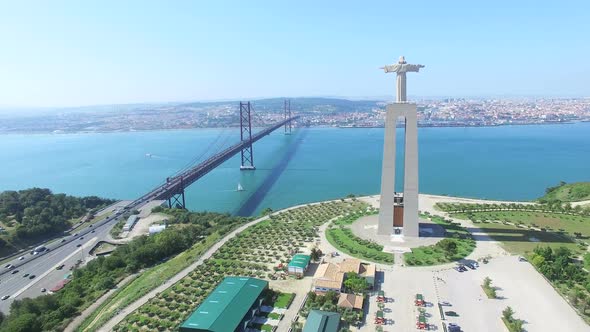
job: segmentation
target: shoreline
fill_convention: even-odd
[[[6,131],[0,130],[0,135],[68,135],[91,134],[131,133],[136,132],[140,133],[147,132],[157,132],[203,130],[212,130],[239,129],[239,126],[233,126],[229,127],[207,127],[185,128],[166,128],[148,129],[108,130],[94,130],[64,131],[57,129],[53,131]],[[582,123],[590,123],[590,119],[582,119],[578,120],[563,122],[524,123],[511,123],[495,124],[479,125],[457,124],[429,125],[419,124],[417,128],[479,128],[519,126],[531,126],[554,125],[572,125]],[[350,129],[375,129],[384,128],[384,126],[352,126],[354,127],[331,125],[320,125],[318,126],[306,126],[294,127],[294,129],[305,128],[319,128]]]

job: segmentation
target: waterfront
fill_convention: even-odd
[[[288,137],[279,130],[254,145],[256,170],[252,172],[239,172],[239,155],[233,158],[187,189],[187,205],[193,210],[227,211],[232,213],[255,214],[267,207],[277,209],[306,202],[336,198],[350,194],[373,194],[379,191],[383,128],[353,129],[321,128],[301,128]],[[0,190],[48,187],[57,192],[79,195],[96,195],[121,199],[137,197],[205,152],[210,143],[235,142],[239,135],[237,130],[198,129],[190,130],[78,134],[0,135]],[[510,200],[530,200],[542,195],[545,188],[561,181],[590,181],[590,123],[555,125],[486,127],[419,128],[420,167],[420,189],[422,193]],[[236,191],[238,182],[244,187],[244,191]]]

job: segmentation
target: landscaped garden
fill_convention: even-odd
[[[436,206],[449,213],[452,217],[469,220],[495,240],[502,242],[504,248],[511,253],[524,254],[531,252],[541,243],[556,249],[562,246],[580,254],[586,252],[587,245],[586,241],[590,236],[590,219],[585,210],[579,207],[573,208],[568,204],[457,204],[444,203]]]
[[[372,241],[366,240],[354,235],[349,226],[355,221],[364,216],[370,215],[378,213],[378,210],[368,206],[366,209],[340,217],[331,223],[326,231],[326,237],[329,243],[337,249],[354,257],[374,262],[386,264],[393,264],[394,258],[391,253],[383,252],[383,246]]]
[[[115,327],[115,331],[134,331],[147,330],[168,331],[175,330],[186,318],[207,296],[223,277],[233,275],[257,277],[263,279],[286,278],[286,274],[281,270],[275,271],[279,265],[286,266],[293,255],[303,248],[310,247],[317,237],[319,226],[326,222],[339,216],[366,210],[368,204],[352,200],[309,205],[272,215],[266,220],[248,228],[227,242],[208,260],[171,287],[146,303]],[[286,295],[277,297],[275,305],[279,306],[291,301]]]
[[[458,224],[439,216],[428,215],[424,214],[420,218],[427,218],[444,228],[446,238],[433,245],[412,248],[412,252],[404,253],[404,259],[406,264],[412,266],[432,265],[448,263],[462,259],[469,255],[475,248],[476,244],[468,230]]]

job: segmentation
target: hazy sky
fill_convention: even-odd
[[[420,74],[410,74],[408,83],[409,95],[426,96],[523,95],[590,96],[590,2],[586,1],[357,1],[134,1],[125,0],[75,1],[0,1],[0,106],[66,106],[100,104],[293,96],[376,96],[393,95],[395,78],[392,74],[386,75],[377,67],[395,62],[401,54],[410,62],[427,65]]]

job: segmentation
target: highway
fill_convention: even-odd
[[[8,295],[8,299],[0,301],[0,311],[7,314],[11,304],[15,298],[20,299],[27,297],[35,297],[42,294],[41,288],[51,289],[70,272],[70,268],[80,259],[85,259],[90,249],[99,241],[106,239],[112,226],[117,223],[122,213],[107,218],[82,231],[78,235],[64,236],[65,242],[61,243],[62,239],[46,245],[49,251],[36,255],[24,254],[25,260],[16,259],[10,262],[16,268],[8,269],[4,265],[0,267],[0,297]],[[62,270],[55,270],[59,264],[66,264]],[[24,274],[35,275],[35,279],[30,279]]]

